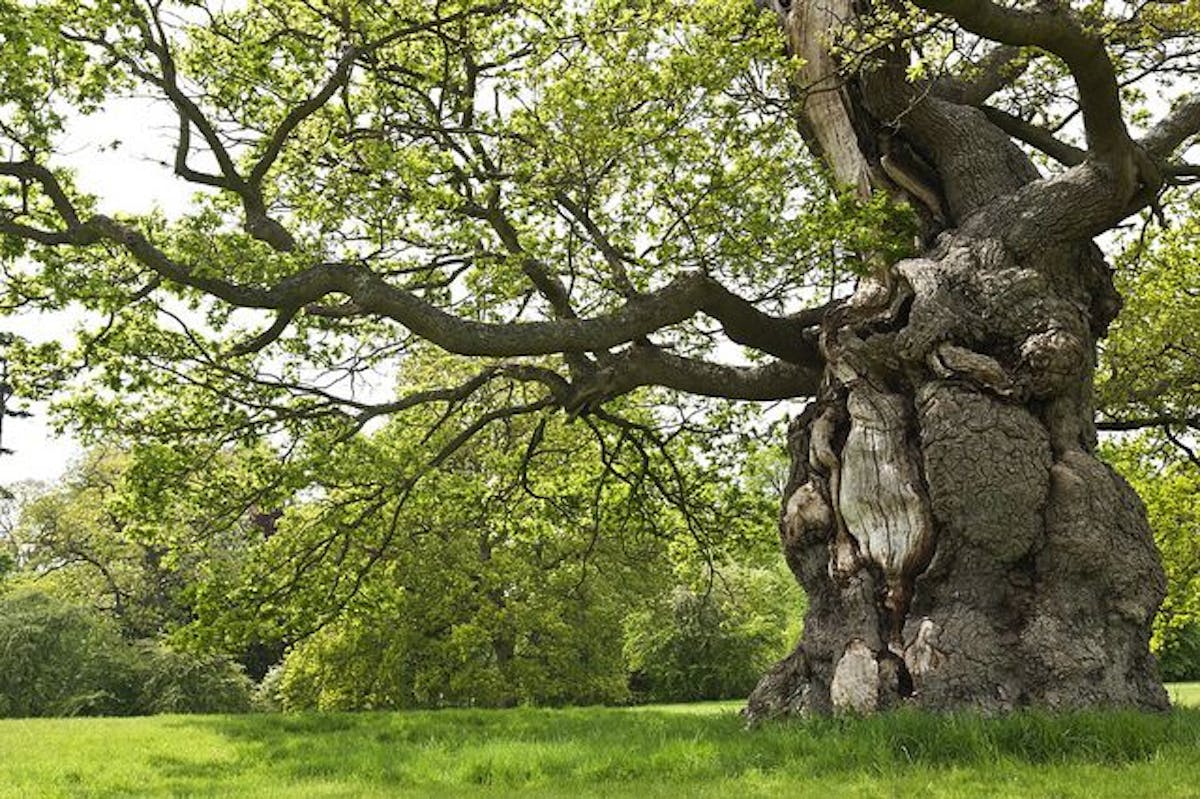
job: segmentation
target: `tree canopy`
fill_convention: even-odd
[[[295,432],[300,419],[354,427],[423,402],[453,403],[499,382],[532,383],[539,395],[512,412],[601,410],[604,401],[646,385],[730,398],[771,400],[815,394],[822,364],[816,331],[840,279],[911,251],[913,208],[836,191],[806,151],[792,111],[814,87],[799,86],[774,19],[746,3],[500,2],[322,4],[273,1],[216,8],[200,3],[4,4],[3,133],[11,156],[3,165],[6,309],[84,308],[92,313],[76,349],[17,350],[22,392],[37,395],[71,384],[73,419],[94,429],[173,433],[218,425],[245,433]],[[833,35],[834,52],[850,70],[873,70],[899,48],[908,54],[908,84],[947,105],[980,109],[992,126],[1039,155],[1048,173],[1017,198],[1040,229],[1098,233],[1198,172],[1175,155],[1200,125],[1200,99],[1187,91],[1196,13],[1188,3],[1021,8],[971,2],[926,3],[878,10]],[[178,218],[126,215],[81,192],[56,159],[64,134],[117,96],[148,97],[172,110],[179,124],[170,149],[145,154],[197,190],[192,210]],[[380,399],[347,389],[356,376],[395,366],[420,341],[486,361],[461,382]],[[1104,210],[1074,198],[1099,172],[1130,185]],[[753,363],[730,366],[724,341],[744,346]]]
[[[71,310],[82,319],[75,344],[14,342],[5,349],[21,397],[56,398],[60,418],[89,441],[145,448],[144,494],[170,505],[184,481],[213,468],[209,499],[237,519],[249,509],[296,508],[277,544],[276,569],[246,590],[325,593],[307,607],[349,603],[422,501],[422,480],[469,504],[480,484],[450,473],[475,442],[502,439],[487,468],[515,469],[522,493],[538,500],[537,465],[582,452],[599,461],[591,496],[572,480],[552,491],[560,523],[621,525],[625,505],[644,502],[644,522],[698,537],[715,528],[711,476],[741,458],[755,432],[750,410],[712,400],[772,401],[817,397],[789,481],[795,537],[827,558],[860,551],[886,578],[892,641],[862,656],[884,662],[899,649],[914,579],[930,563],[938,536],[986,539],[1002,506],[1057,507],[993,548],[996,576],[1029,553],[1048,552],[1042,576],[1079,560],[1042,542],[1053,522],[1068,550],[1087,508],[1134,506],[1095,461],[1091,350],[1121,309],[1114,283],[1136,297],[1105,352],[1100,427],[1156,430],[1185,453],[1197,424],[1192,272],[1196,133],[1200,132],[1200,10],[1194,2],[1096,3],[929,0],[889,4],[813,2],[453,0],[438,3],[257,0],[237,4],[120,0],[95,4],[0,0],[0,144],[0,263],[5,314]],[[161,151],[141,153],[195,194],[185,213],[130,213],[86,192],[61,158],[69,137],[116,97],[139,98],[169,112],[173,128]],[[1143,563],[1112,568],[1113,599],[1134,621],[1120,647],[1144,648],[1136,608],[1152,607],[1155,560],[1150,545]],[[1029,483],[967,508],[964,479],[998,487],[988,464],[967,474],[960,461],[1002,416],[990,440],[997,474],[1021,459]],[[871,502],[905,508],[914,530],[874,553],[849,528],[871,516]],[[883,446],[908,486],[893,496],[863,452]],[[1114,276],[1089,240],[1104,233],[1123,251]],[[841,566],[794,556],[792,568],[824,580]],[[1144,519],[1108,518],[1137,551]],[[821,656],[831,675],[846,642],[834,641]],[[945,418],[917,418],[941,391]],[[1067,492],[1065,473],[1104,497]],[[562,433],[559,414],[581,423]]]

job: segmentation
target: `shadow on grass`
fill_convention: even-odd
[[[1104,713],[1057,715],[1026,713],[998,719],[901,713],[865,719],[811,719],[747,730],[733,713],[703,716],[651,710],[588,709],[514,711],[458,710],[427,712],[221,717],[178,719],[180,728],[209,728],[234,745],[236,763],[223,766],[226,779],[241,772],[282,784],[331,779],[374,788],[496,786],[515,789],[542,784],[589,786],[638,781],[701,782],[784,771],[822,777],[893,774],[915,766],[934,769],[991,767],[999,763],[1021,766],[1093,764],[1111,766],[1185,755],[1200,746],[1200,709],[1178,709],[1168,714]],[[169,776],[205,778],[205,774],[188,774],[186,764],[163,764]]]

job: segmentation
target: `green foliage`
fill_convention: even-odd
[[[1169,445],[1165,448],[1153,435],[1144,435],[1117,445],[1108,445],[1104,451],[1105,457],[1129,480],[1143,499],[1167,575],[1167,595],[1155,621],[1152,648],[1158,657],[1164,678],[1176,680],[1200,680],[1200,504],[1195,500],[1200,494],[1200,468],[1186,460],[1181,460]]]
[[[131,645],[122,639],[111,619],[30,588],[17,588],[0,595],[0,716],[132,715],[149,713],[242,712],[251,709],[251,683],[238,668],[224,658],[174,651],[157,644]]]
[[[254,686],[239,666],[220,656],[172,650],[160,645],[147,645],[137,649],[139,656],[138,669],[141,679],[139,712],[152,714],[165,713],[237,713],[250,711],[254,705],[252,698]]]
[[[430,407],[421,406],[405,412],[379,430],[338,448],[318,447],[277,468],[283,484],[311,458],[304,495],[286,502],[279,523],[226,569],[206,569],[190,587],[194,620],[175,634],[191,648],[237,654],[256,641],[293,641],[276,692],[284,707],[335,709],[616,702],[629,698],[622,642],[624,616],[672,586],[675,572],[699,571],[700,553],[722,558],[774,556],[774,500],[760,484],[726,477],[748,445],[736,439],[700,458],[697,436],[711,438],[706,427],[682,432],[660,446],[595,424],[569,423],[556,414],[518,415],[464,434]],[[485,417],[525,398],[505,385],[459,403],[458,411],[467,419]],[[411,362],[402,377],[413,387],[447,378],[453,363],[433,356]],[[437,469],[422,469],[423,461],[453,442]],[[633,419],[646,411],[633,406],[623,409]],[[737,416],[711,420],[717,429]]]
[[[132,654],[111,623],[84,609],[66,604],[43,593],[27,589],[17,589],[0,596],[0,716],[56,716],[129,714],[137,709],[139,681]]]
[[[1176,223],[1166,229],[1148,228],[1143,236],[1129,242],[1120,256],[1115,279],[1126,304],[1102,345],[1102,367],[1098,375],[1097,390],[1100,408],[1108,416],[1117,418],[1200,417],[1200,298],[1195,287],[1200,286],[1200,198],[1184,196],[1169,206]],[[1173,429],[1177,435],[1182,429],[1177,424]]]
[[[1168,194],[1166,207],[1175,221],[1169,228],[1146,227],[1137,238],[1129,238],[1119,258],[1116,281],[1127,303],[1103,345],[1097,395],[1103,417],[1146,424],[1142,432],[1105,443],[1105,457],[1129,480],[1144,501],[1167,576],[1167,596],[1155,621],[1152,646],[1165,679],[1200,679],[1200,502],[1200,461],[1196,461],[1196,421],[1200,416],[1200,321],[1200,233],[1200,201],[1195,196]]]
[[[460,571],[431,553],[422,553],[429,564],[441,563],[452,572],[432,571],[421,586],[414,573],[389,570],[372,579],[372,586],[340,620],[297,645],[286,658],[278,691],[284,708],[333,710],[448,706],[617,702],[626,698],[625,675],[620,658],[618,587],[593,580],[573,592],[566,574],[537,575],[535,568],[502,571],[477,563],[474,569]],[[499,589],[480,591],[480,586],[489,582]]]
[[[299,241],[294,253],[278,253],[244,231],[242,202],[229,191],[206,191],[178,218],[121,216],[193,275],[216,275],[249,286],[268,286],[320,263],[359,263],[423,299],[474,320],[509,321],[542,311],[525,274],[531,259],[571,288],[574,307],[593,316],[689,270],[702,270],[774,311],[811,300],[812,288],[836,282],[832,264],[864,247],[895,255],[912,241],[904,210],[836,197],[814,166],[790,117],[779,111],[788,90],[776,23],[748,2],[556,3],[412,2],[331,6],[291,0],[261,0],[198,10],[195,3],[157,3],[161,19],[131,0],[91,5],[64,1],[3,4],[3,22],[19,34],[0,68],[10,96],[40,128],[36,138],[19,125],[2,133],[48,159],[83,113],[116,96],[162,94],[159,63],[145,36],[164,37],[178,81],[219,134],[248,141],[230,157],[245,174],[266,149],[270,132],[329,77],[331,63],[352,45],[364,51],[344,92],[299,121],[262,177],[264,202]],[[402,369],[410,349],[394,325],[362,314],[336,320],[300,312],[280,338],[257,355],[228,356],[271,321],[258,312],[239,312],[152,272],[116,249],[86,248],[69,253],[5,238],[3,308],[91,310],[74,343],[13,347],[14,383],[23,396],[57,397],[61,421],[94,442],[121,436],[191,447],[198,430],[234,439],[322,439],[331,424],[351,425],[353,409],[314,384],[313,376]],[[703,354],[713,345],[699,320],[667,332],[677,354]],[[21,187],[32,223],[54,228],[52,204],[35,182]],[[192,128],[196,163],[205,164],[213,144]],[[136,154],[150,161],[173,164],[175,148]],[[619,271],[591,229],[622,254]],[[71,189],[67,193],[86,211],[91,201]]]
[[[262,524],[268,522],[256,502],[272,502],[272,495],[263,489],[263,447],[192,451],[143,445],[123,451],[97,447],[86,454],[59,484],[28,492],[10,536],[13,548],[21,552],[19,578],[70,603],[93,608],[112,618],[127,641],[158,640],[179,630],[194,618],[194,596],[202,584],[232,570],[263,535]],[[258,650],[249,646],[236,653],[258,675],[278,656],[278,650],[265,665]],[[202,472],[190,469],[199,461]]]
[[[1200,680],[1200,623],[1192,615],[1182,619],[1173,616],[1169,621],[1160,621],[1155,636],[1156,653],[1163,679],[1173,681]]]
[[[179,450],[144,444],[126,453],[94,450],[62,485],[45,490],[25,505],[19,526],[26,581],[111,615],[130,639],[167,636],[189,652],[234,655],[260,676],[273,660],[249,660],[249,653],[271,656],[263,641],[296,642],[258,701],[264,707],[340,709],[621,702],[631,699],[624,641],[627,617],[705,571],[704,558],[721,560],[720,628],[706,644],[724,653],[703,694],[727,696],[746,689],[759,669],[787,648],[780,631],[799,616],[785,614],[778,600],[790,590],[757,567],[732,564],[775,560],[773,476],[779,455],[738,434],[722,445],[707,431],[738,426],[738,413],[729,411],[655,449],[621,431],[567,422],[557,415],[519,416],[481,429],[449,451],[439,468],[400,480],[461,431],[433,419],[436,409],[418,406],[354,445],[299,453],[291,463],[272,461],[263,446],[211,450],[206,444]],[[222,685],[241,682],[215,661],[163,652],[145,708],[156,711],[202,709],[205,696],[217,701]],[[447,377],[444,358],[411,362],[403,377],[414,385]],[[506,389],[461,403],[467,418],[501,410],[514,399]],[[281,511],[264,528],[247,509],[248,500],[275,497]],[[727,477],[749,453],[756,466],[741,479]],[[208,687],[191,689],[183,676],[191,668]],[[706,617],[667,619],[671,625],[701,623]],[[696,436],[707,437],[707,456],[700,458]],[[229,709],[241,708],[236,685]],[[300,496],[284,491],[307,481]]]
[[[763,673],[793,645],[798,631],[795,623],[803,614],[803,598],[790,574],[784,571],[735,567],[722,572],[707,588],[677,586],[644,610],[635,611],[625,618],[624,650],[635,691],[641,700],[677,702],[742,697],[749,693]]]
[[[387,552],[358,585],[356,592],[316,634],[296,645],[288,655],[279,691],[286,708],[354,709],[429,706],[621,702],[629,696],[621,653],[621,624],[626,608],[641,601],[661,583],[652,564],[667,564],[665,541],[680,535],[681,513],[661,496],[632,496],[627,482],[611,480],[590,432],[552,418],[533,424],[521,420],[490,430],[458,450],[442,469],[426,476],[401,508],[358,521],[354,544],[387,541]],[[317,516],[313,507],[285,518],[278,538],[260,554],[267,567],[289,549],[328,537],[343,516]],[[410,447],[426,446],[412,432],[421,428],[395,425],[375,435],[372,449],[344,466],[357,472],[412,457]],[[276,606],[289,629],[311,620],[322,610],[305,587],[297,586],[289,600]],[[540,446],[530,459],[529,437],[535,430]],[[253,582],[261,590],[273,577],[268,573]],[[715,509],[714,521],[725,518],[733,509]],[[326,478],[338,475],[338,465],[328,463]],[[344,570],[354,562],[348,555],[338,567]]]

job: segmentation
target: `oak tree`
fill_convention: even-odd
[[[3,2],[0,131],[10,155],[0,165],[8,307],[86,307],[94,321],[75,349],[13,347],[26,395],[73,389],[63,408],[95,435],[264,437],[320,454],[383,417],[433,403],[460,427],[448,447],[507,417],[563,411],[653,450],[665,435],[614,410],[614,401],[645,387],[737,400],[813,399],[788,436],[793,462],[781,523],[784,554],[810,599],[799,648],[767,675],[751,697],[750,716],[911,705],[937,709],[1167,705],[1147,642],[1165,582],[1141,504],[1130,487],[1095,457],[1093,382],[1096,346],[1121,307],[1112,272],[1094,241],[1200,172],[1183,159],[1200,126],[1194,4],[963,0],[874,3],[843,0],[644,2],[258,0],[234,7],[198,2]],[[116,214],[82,190],[61,161],[65,131],[119,95],[149,96],[173,115],[172,141],[155,157],[199,193],[187,214]],[[428,344],[479,361],[471,377],[379,399],[352,387]],[[508,407],[467,419],[457,412],[476,394],[511,397]],[[402,495],[424,471],[396,477]],[[721,361],[738,344],[747,363]]]

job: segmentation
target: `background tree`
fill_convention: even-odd
[[[268,497],[273,475],[262,474],[275,453],[260,446],[239,451],[191,452],[148,445],[124,452],[100,448],[88,452],[59,485],[28,492],[9,537],[21,567],[18,577],[59,598],[110,617],[128,641],[157,641],[171,636],[195,620],[201,587],[235,573],[277,517],[255,503]],[[281,654],[282,644],[246,641],[240,650],[220,650],[240,660],[253,676],[259,677]],[[270,499],[273,508],[282,500]]]
[[[698,584],[678,583],[626,617],[624,651],[631,675],[630,684],[638,699],[663,702],[686,702],[746,696],[766,669],[798,638],[797,611],[804,603],[783,569],[755,568],[751,557],[746,563],[730,565],[721,572],[718,579]]]
[[[26,395],[74,388],[63,410],[92,435],[202,437],[218,446],[268,435],[309,468],[375,419],[434,403],[446,442],[359,506],[365,513],[393,509],[457,447],[499,421],[560,411],[584,417],[599,439],[616,434],[658,453],[696,418],[689,401],[650,424],[613,402],[644,385],[746,401],[817,397],[790,435],[794,462],[783,522],[784,552],[810,598],[804,641],[754,692],[751,716],[908,703],[931,708],[1112,705],[1163,707],[1166,701],[1146,645],[1164,582],[1142,509],[1131,489],[1095,459],[1092,384],[1095,346],[1120,307],[1110,271],[1090,239],[1155,202],[1162,189],[1198,171],[1176,158],[1200,128],[1200,95],[1179,93],[1152,126],[1133,126],[1139,95],[1193,69],[1194,8],[1186,4],[1003,6],[975,0],[934,0],[876,8],[834,0],[780,4],[772,15],[728,2],[642,3],[299,3],[269,0],[229,11],[188,4],[4,4],[3,134],[15,155],[1,165],[9,307],[56,308],[77,302],[103,319],[75,349],[14,347]],[[117,93],[157,96],[179,119],[168,167],[202,190],[191,212],[177,219],[105,215],[53,161],[65,124]],[[354,389],[373,372],[404,363],[417,338],[479,361],[471,377],[377,401]],[[749,367],[717,362],[721,341],[748,347]],[[505,410],[481,410],[467,400],[480,391],[512,397]],[[675,507],[692,507],[685,480],[675,480]],[[836,290],[848,272],[863,275],[851,297]],[[789,109],[826,172],[806,157]]]
[[[1167,594],[1154,625],[1153,646],[1166,680],[1193,680],[1200,676],[1200,531],[1197,501],[1200,473],[1196,432],[1200,427],[1200,275],[1194,195],[1165,201],[1163,210],[1177,221],[1168,229],[1143,228],[1129,231],[1119,262],[1118,285],[1128,302],[1103,348],[1098,395],[1101,427],[1115,432],[1104,448],[1105,457],[1130,480],[1144,501],[1167,575]]]
[[[682,433],[662,451],[649,454],[620,436],[604,437],[554,416],[536,422],[522,416],[496,424],[447,451],[456,433],[436,430],[435,409],[424,408],[428,418],[410,415],[321,460],[315,486],[322,499],[296,503],[280,519],[277,533],[248,556],[234,581],[209,584],[192,634],[209,645],[241,636],[292,640],[277,687],[284,707],[336,709],[615,702],[707,692],[729,697],[744,689],[746,667],[783,652],[787,613],[799,600],[764,563],[770,545],[759,522],[778,499],[759,482],[735,479],[723,464],[709,462],[689,432]],[[654,665],[673,674],[689,670],[671,686],[630,686],[630,659],[621,642],[629,629],[668,635],[681,627],[678,618],[632,618],[683,582],[696,584],[690,597],[715,608],[721,595],[723,624],[702,639],[679,635],[679,645]],[[392,477],[422,463],[430,448],[449,452],[437,471],[424,478],[404,499],[363,515],[358,497],[385,495]],[[413,358],[404,369],[405,384],[445,379],[449,364],[436,357],[424,371]],[[484,392],[468,400],[472,416],[508,408],[512,397]],[[747,639],[742,628],[751,628],[756,648],[706,659],[704,640],[732,651]],[[681,486],[691,493],[685,503],[673,495]],[[742,667],[735,680],[726,674],[732,663]],[[771,594],[766,608],[753,603]],[[626,407],[627,417],[645,413]]]
[[[592,430],[551,416],[536,422],[522,416],[492,425],[462,445],[448,446],[458,433],[437,430],[436,408],[428,408],[321,456],[302,495],[282,499],[270,513],[256,505],[280,479],[278,462],[262,444],[243,451],[191,452],[141,444],[126,454],[93,450],[59,486],[44,489],[26,502],[13,538],[23,555],[17,581],[111,617],[128,640],[169,644],[142,648],[153,709],[203,710],[207,699],[230,707],[221,672],[211,667],[222,655],[237,657],[255,677],[288,653],[264,691],[277,693],[283,707],[338,709],[617,702],[650,698],[727,697],[745,693],[748,676],[782,653],[798,599],[769,564],[775,548],[763,520],[778,503],[778,490],[760,477],[737,479],[708,440],[702,454],[694,439],[704,428],[681,433],[643,469],[644,452],[617,437],[598,440]],[[401,501],[372,508],[395,475],[423,463],[431,447],[448,452],[444,461]],[[445,379],[455,364],[428,354],[407,361],[402,379],[410,386]],[[468,400],[472,415],[506,409],[513,397],[482,392]],[[689,598],[684,614],[637,613],[676,594]],[[672,498],[678,475],[692,495],[685,504]],[[756,458],[766,465],[780,454],[763,448]],[[630,695],[630,660],[641,674]],[[697,627],[713,613],[720,622],[710,630]],[[662,650],[646,657],[648,634]]]
[[[1105,455],[1131,482],[1145,500],[1156,542],[1162,555],[1167,576],[1167,594],[1154,624],[1152,644],[1165,680],[1190,681],[1200,677],[1200,518],[1195,500],[1200,483],[1196,465],[1170,456],[1171,448],[1155,441],[1153,436],[1144,436],[1129,442],[1105,448]]]
[[[4,668],[0,683],[0,716],[127,714],[135,711],[138,682],[129,653],[112,623],[81,608],[68,605],[44,593],[18,590],[0,593],[0,646]]]

